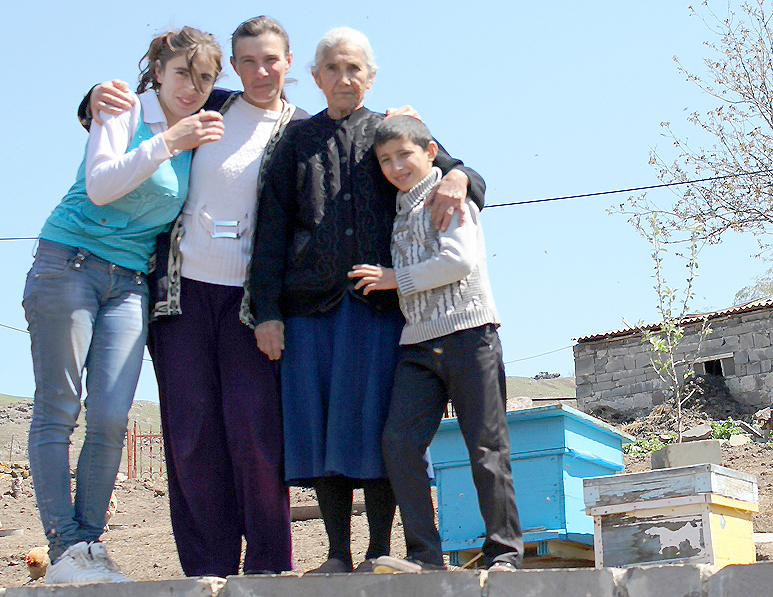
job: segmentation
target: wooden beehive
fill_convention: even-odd
[[[613,473],[623,468],[622,444],[631,439],[602,421],[566,405],[552,405],[507,412],[511,442],[511,459],[516,497],[525,540],[541,557],[559,553],[570,553],[572,557],[584,557],[576,550],[587,544],[587,557],[592,561],[593,518],[584,511],[582,478]],[[462,555],[476,552],[483,543],[485,531],[472,478],[468,451],[455,417],[443,420],[430,448],[438,494],[439,526],[443,550],[451,554],[452,563],[463,563]]]
[[[751,514],[758,511],[758,494],[755,476],[714,464],[701,464],[691,466],[661,469],[650,471],[584,479],[584,494],[587,512],[594,516],[594,546],[596,567],[617,567],[654,563],[707,563],[717,565],[755,562],[756,558]]]

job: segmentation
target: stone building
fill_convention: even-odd
[[[697,373],[709,373],[723,376],[732,395],[737,401],[762,407],[773,404],[773,297],[708,313],[691,315],[685,322],[685,335],[679,347],[679,358],[686,354],[693,355],[698,348],[699,333],[704,319],[708,319],[711,331],[702,341],[694,367]],[[657,330],[660,324],[654,323],[630,328],[615,330],[579,337],[574,348],[578,408],[587,412],[603,407],[607,412],[638,416],[644,414],[668,398],[667,385],[660,380],[650,360],[650,344],[641,336],[644,330]]]

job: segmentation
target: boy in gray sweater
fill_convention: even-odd
[[[444,569],[440,535],[434,523],[434,512],[424,454],[438,428],[449,399],[454,406],[468,450],[486,532],[482,550],[485,564],[492,570],[514,570],[522,563],[523,543],[512,480],[509,433],[505,413],[505,375],[500,341],[496,330],[499,322],[487,274],[485,246],[478,208],[470,199],[454,214],[447,231],[440,231],[432,224],[426,198],[440,178],[440,171],[431,164],[439,147],[422,121],[408,116],[396,116],[384,120],[375,133],[374,150],[385,177],[399,189],[391,249],[393,269],[371,264],[355,265],[349,273],[363,293],[396,288],[406,323],[399,341],[404,348],[396,370],[392,400],[383,436],[383,449],[387,470],[401,511],[407,546],[407,559],[384,556],[375,561],[375,571]]]

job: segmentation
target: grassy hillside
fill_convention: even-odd
[[[518,377],[507,377],[507,394],[509,398],[516,397],[527,397],[533,399],[555,397],[569,397],[574,398],[576,394],[576,386],[574,377],[561,377],[557,378],[536,380],[532,378]]]

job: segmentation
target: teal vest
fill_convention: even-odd
[[[72,246],[81,247],[106,260],[131,269],[147,272],[149,259],[155,248],[155,238],[160,233],[166,231],[181,209],[187,195],[192,150],[186,150],[164,161],[151,176],[132,191],[108,204],[100,206],[93,203],[86,194],[85,177],[85,156],[80,166],[75,183],[47,220],[40,237]],[[134,149],[144,140],[154,136],[141,111],[139,123],[127,151]]]

